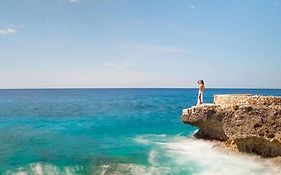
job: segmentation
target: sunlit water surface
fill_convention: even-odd
[[[182,124],[180,117],[181,109],[196,104],[196,89],[65,89],[63,90],[0,90],[0,173],[5,174],[150,174],[217,175],[223,174],[234,175],[265,175],[280,174],[281,167],[274,164],[269,160],[246,154],[237,155],[219,150],[210,142],[191,138],[197,128]],[[205,102],[212,102],[214,94],[237,93],[248,93],[266,95],[281,95],[281,90],[228,89],[207,89],[204,95]]]

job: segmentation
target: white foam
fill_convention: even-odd
[[[164,162],[166,167],[171,167],[171,173],[176,174],[180,172],[187,172],[193,175],[226,175],[224,174],[233,175],[276,175],[281,174],[281,166],[278,166],[269,159],[260,158],[259,156],[250,155],[246,154],[236,154],[218,149],[217,150],[214,143],[207,141],[199,140],[192,138],[186,138],[177,136],[172,138],[170,137],[168,141],[163,142],[159,142],[158,138],[154,143],[153,138],[142,136],[142,142],[149,143],[156,146],[163,151],[162,156],[168,159]],[[150,158],[155,162],[152,163],[156,164],[155,160],[156,161],[161,159],[161,155],[154,150],[152,155],[149,156],[149,162],[151,162]],[[155,157],[152,159],[153,154],[157,155],[157,160]]]
[[[170,172],[170,168],[168,167],[156,167],[152,166],[148,167],[142,165],[134,164],[112,164],[110,165],[105,165],[99,166],[102,168],[102,172],[99,174],[102,175],[108,174],[121,175],[125,174],[142,175],[158,175],[169,174]]]
[[[15,170],[8,170],[5,174],[25,175],[32,174],[36,175],[55,174],[61,174],[72,175],[77,174],[74,172],[76,172],[83,169],[83,167],[77,166],[69,167],[67,166],[62,169],[60,169],[56,166],[51,164],[33,163],[24,167],[20,167]]]
[[[36,164],[35,166],[31,168],[35,175],[42,175],[43,173],[42,169],[42,165],[40,164]]]
[[[136,136],[138,137],[134,138],[134,141],[141,144],[145,144],[145,145],[149,144],[149,141],[142,136]]]
[[[27,173],[20,171],[14,174],[18,175],[27,175]]]
[[[149,152],[149,154],[148,158],[149,156],[148,160],[151,165],[155,165],[156,164],[157,152],[158,151],[152,150]]]
[[[166,139],[164,138],[168,136],[165,134],[146,134],[144,135],[139,135],[134,138],[134,141],[138,143],[147,145],[149,144],[156,143],[156,140],[163,140],[163,138]]]

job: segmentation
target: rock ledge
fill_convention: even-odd
[[[254,153],[264,157],[272,157],[281,156],[281,97],[271,96],[261,96],[246,94],[227,94],[223,95],[214,95],[214,104],[205,104],[182,110],[182,119],[183,123],[199,127],[199,131],[195,135],[196,138],[223,141],[228,146],[230,146],[242,152]]]

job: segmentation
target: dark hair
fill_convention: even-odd
[[[199,85],[200,84],[203,84],[204,86],[204,81],[202,80],[198,80]]]

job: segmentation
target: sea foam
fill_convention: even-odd
[[[17,168],[14,170],[9,170],[5,172],[5,174],[10,175],[30,175],[28,174],[41,175],[57,174],[70,175],[74,175],[78,172],[83,170],[83,167],[79,166],[68,166],[61,168],[51,164],[41,163],[31,163],[29,165]]]
[[[166,140],[162,142],[160,141],[164,137],[157,138],[157,136],[152,137],[149,134],[146,138],[143,134],[139,143],[144,143],[154,145],[152,152],[149,153],[148,159],[152,167],[156,165],[159,167],[170,167],[169,173],[174,174],[181,174],[204,175],[226,175],[224,174],[233,175],[276,175],[281,174],[281,167],[273,163],[272,160],[268,159],[261,158],[258,156],[240,153],[233,153],[229,151],[225,150],[225,148],[218,149],[217,145],[214,143],[209,141],[199,140],[192,138],[186,138],[179,136],[166,136]]]

